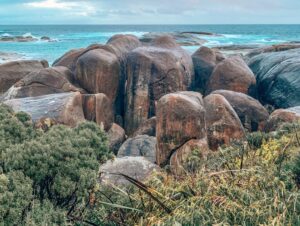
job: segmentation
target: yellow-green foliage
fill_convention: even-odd
[[[129,193],[118,189],[106,191],[106,196],[100,193],[98,198],[114,205],[107,205],[104,209],[102,204],[98,206],[98,218],[107,219],[107,224],[146,225],[245,225],[300,225],[300,193],[295,178],[295,160],[300,153],[300,149],[295,132],[291,131],[287,134],[276,137],[270,136],[262,141],[259,148],[251,148],[245,144],[236,145],[222,149],[217,153],[212,153],[206,161],[201,162],[200,167],[195,173],[190,173],[179,178],[169,175],[165,172],[159,173],[151,178],[146,184],[154,190],[147,190],[164,203],[165,209],[146,193],[137,188],[133,188]],[[168,213],[165,208],[169,208],[172,212]],[[297,163],[300,163],[300,156]]]

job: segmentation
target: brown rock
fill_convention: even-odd
[[[12,86],[21,79],[25,77],[29,73],[38,71],[48,66],[48,65],[49,64],[44,61],[26,60],[22,60],[20,61],[16,61],[5,63],[0,65],[0,93],[4,93],[5,92]]]
[[[213,91],[222,89],[234,91],[243,93],[248,94],[254,94],[255,92],[256,79],[253,73],[244,61],[240,56],[233,56],[224,60],[216,66],[209,80],[207,90],[207,94]]]
[[[88,52],[84,54],[78,59],[76,68],[75,79],[81,87],[91,93],[104,93],[113,103],[115,100],[118,92],[119,82],[120,64],[116,55],[112,53],[102,49],[96,49]]]
[[[45,68],[35,72],[31,72],[13,86],[3,95],[3,99],[7,100],[10,99],[39,96],[57,93],[72,92],[80,91],[80,92],[84,93],[85,91],[75,86],[70,82],[72,75],[71,71],[67,67],[59,67]]]
[[[85,117],[86,120],[93,121],[97,123],[99,125],[106,131],[108,131],[111,127],[114,121],[113,106],[110,100],[105,94],[100,93],[98,94],[87,94],[82,96],[83,102],[83,109]]]
[[[188,174],[192,169],[188,169],[187,163],[188,159],[195,150],[199,151],[200,156],[198,156],[199,158],[204,159],[205,159],[207,154],[209,151],[208,142],[207,144],[207,139],[203,139],[197,140],[198,139],[193,139],[184,144],[183,146],[176,150],[176,152],[171,156],[170,161],[170,168],[172,173],[178,176]]]
[[[209,80],[213,71],[217,64],[225,59],[225,58],[221,53],[216,50],[214,50],[204,46],[202,46],[192,55],[195,71],[195,79],[193,82],[193,90],[199,91],[203,94],[204,94]]]
[[[217,150],[219,146],[225,145],[229,145],[233,140],[237,140],[245,138],[245,133],[243,127],[239,118],[235,111],[224,97],[218,94],[212,94],[204,98],[204,102],[206,113],[206,120],[208,141],[210,149]]]
[[[107,134],[109,142],[109,146],[110,150],[111,150],[116,154],[117,154],[119,149],[123,143],[126,139],[125,130],[117,124],[113,123],[112,127],[110,129]]]
[[[219,94],[225,97],[225,98],[230,104],[233,108],[239,117],[243,125],[248,131],[252,131],[263,130],[264,127],[269,117],[269,114],[267,110],[260,103],[260,102],[253,98],[245,94],[237,92],[226,90],[218,90],[211,93],[214,94]]]
[[[265,127],[265,131],[268,132],[274,131],[278,129],[285,123],[291,123],[300,121],[300,106],[297,107],[296,107],[285,109],[279,109],[274,111],[270,116],[267,122]]]
[[[31,97],[18,99],[14,99],[6,101],[3,103],[13,108],[13,110],[17,112],[22,111],[28,113],[32,118],[33,122],[39,122],[39,121],[47,118],[59,124],[62,124],[74,127],[79,123],[84,121],[84,116],[82,108],[82,98],[80,92],[75,92],[71,93],[66,93],[54,94],[36,97]]]
[[[141,124],[139,128],[136,130],[132,136],[133,137],[140,135],[156,136],[156,117],[152,117]]]
[[[125,129],[130,136],[141,124],[149,118],[155,116],[155,106],[157,101],[164,95],[168,93],[187,90],[190,86],[193,78],[194,72],[191,56],[186,52],[171,38],[167,36],[168,37],[160,37],[154,40],[151,46],[144,47],[140,47],[134,50],[128,55],[127,64],[127,77],[128,75],[126,94],[125,117]]]
[[[201,139],[206,137],[205,124],[205,111],[201,94],[194,92],[176,92],[178,93],[167,94],[160,99],[157,106],[157,121],[156,126],[157,148],[157,164],[161,165],[165,165],[168,161],[172,153],[191,139]]]

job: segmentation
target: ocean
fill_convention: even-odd
[[[209,32],[219,34],[221,36],[208,36],[202,37],[208,41],[204,45],[211,47],[231,45],[269,45],[286,42],[300,42],[300,25],[19,25],[0,25],[0,37],[23,36],[31,36],[36,37],[38,41],[32,42],[0,42],[0,53],[17,54],[26,59],[46,59],[51,63],[59,57],[69,50],[77,48],[86,47],[91,44],[98,43],[104,44],[112,36],[116,34],[132,34],[140,37],[149,32]],[[190,53],[194,52],[200,46],[184,46]],[[40,40],[44,35],[51,38],[51,42]]]

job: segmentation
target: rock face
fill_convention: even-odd
[[[36,72],[46,67],[48,67],[48,63],[44,61],[27,60],[23,60],[21,61],[15,61],[7,63],[1,64],[0,67],[0,93],[4,93],[5,92],[12,86],[21,79],[25,77],[28,74],[32,72]]]
[[[218,94],[211,94],[204,98],[204,102],[205,106],[206,114],[207,136],[210,149],[213,150],[217,150],[219,146],[225,145],[229,145],[233,140],[237,140],[245,138],[245,133],[243,127],[239,118],[235,111],[224,97]]]
[[[119,149],[125,140],[126,138],[125,130],[117,124],[113,123],[113,124],[107,134],[108,139],[109,143],[109,149],[113,151],[116,155],[117,154]]]
[[[201,94],[194,92],[176,92],[178,93],[167,94],[160,99],[157,106],[157,122],[156,126],[157,148],[157,164],[161,165],[161,166],[166,164],[173,153],[185,143],[192,139],[201,139],[206,137],[205,124],[205,111]]]
[[[105,94],[100,93],[98,94],[89,94],[83,95],[83,108],[85,119],[96,122],[101,127],[106,131],[108,131],[111,127],[114,121],[113,105],[112,104],[110,100]]]
[[[267,123],[265,127],[265,131],[268,132],[274,131],[278,129],[280,129],[281,125],[285,123],[291,123],[300,121],[300,106],[295,107],[286,109],[280,109],[276,110],[271,114]]]
[[[243,93],[253,95],[255,94],[255,87],[256,83],[255,76],[244,61],[240,56],[233,56],[224,60],[216,66],[209,80],[207,90],[207,94],[213,91],[221,89],[229,90]]]
[[[243,125],[248,131],[252,131],[263,130],[264,127],[269,117],[269,113],[268,112],[260,103],[260,102],[253,98],[245,94],[232,91],[224,90],[218,90],[213,92],[213,94],[219,94],[225,97],[225,98],[230,104],[233,108],[239,117]]]
[[[127,77],[128,75],[126,94],[125,121],[125,129],[130,136],[141,124],[149,118],[155,116],[155,106],[157,101],[165,94],[174,92],[187,90],[190,86],[193,78],[194,72],[192,60],[188,53],[183,50],[172,38],[164,36],[153,40],[150,46],[137,48],[128,55],[127,64]]]
[[[160,168],[143,157],[124,157],[122,158],[117,158],[113,160],[109,161],[101,166],[99,171],[100,173],[100,183],[105,184],[109,186],[111,184],[115,185],[124,186],[130,185],[130,182],[123,177],[124,176],[116,175],[121,173],[128,176],[140,181],[145,181],[154,171],[158,171]]]
[[[152,137],[145,135],[141,135],[133,138],[130,138],[123,143],[118,152],[118,157],[133,156],[142,156],[144,157],[151,162],[154,163],[156,162],[156,137]]]
[[[287,108],[296,106],[300,106],[300,75],[299,77],[300,69],[300,49],[294,49],[290,50],[277,52],[271,52],[259,54],[249,59],[248,63],[250,68],[251,68],[256,76],[259,97],[262,103],[266,104],[270,104],[278,108]]]
[[[193,89],[202,93],[203,94],[205,94],[207,84],[214,69],[218,63],[225,59],[225,58],[221,53],[217,51],[204,46],[202,46],[192,55],[195,71],[195,78],[193,82]]]
[[[116,98],[119,84],[120,64],[116,55],[112,53],[102,49],[96,49],[88,52],[84,54],[80,57],[78,59],[76,68],[75,79],[81,87],[82,87],[90,93],[104,93],[113,103]]]
[[[156,136],[156,117],[153,117],[149,119],[141,124],[139,128],[136,130],[132,136],[133,137],[140,135]]]
[[[84,121],[84,116],[82,108],[82,98],[79,92],[69,93],[54,94],[36,97],[31,97],[18,99],[14,99],[6,101],[3,103],[13,108],[15,112],[22,111],[28,113],[32,118],[35,123],[48,118],[55,122],[59,124],[64,124],[69,126],[74,127],[79,123]]]
[[[186,143],[181,147],[171,156],[170,161],[170,168],[172,173],[179,176],[181,175],[185,175],[186,173],[190,171],[190,169],[188,169],[188,165],[187,163],[188,159],[191,155],[194,150],[198,150],[200,155],[199,158],[204,159],[209,151],[210,151],[208,145],[207,141],[206,139],[202,139],[198,140],[196,139],[192,139],[194,140],[191,140]]]
[[[51,68],[45,68],[35,72],[31,72],[9,89],[3,96],[5,100],[17,98],[32,97],[45,95],[57,93],[72,92],[80,91],[83,93],[85,91],[75,86],[70,82],[72,75],[71,71],[65,67],[53,67]]]

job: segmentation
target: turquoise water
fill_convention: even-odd
[[[300,41],[300,25],[60,25],[56,25],[16,26],[0,25],[0,36],[12,35],[11,36],[30,34],[35,37],[39,38],[43,36],[47,36],[56,41],[52,42],[41,41],[24,43],[18,42],[0,42],[0,52],[19,53],[30,59],[46,59],[51,63],[67,51],[76,48],[85,47],[94,43],[104,43],[112,36],[119,33],[135,35],[139,37],[148,32],[171,32],[194,31],[202,31],[222,34],[222,36],[212,37],[202,37],[208,41],[205,45],[210,46],[214,46],[238,44],[240,45],[251,44],[269,45],[278,43],[294,41]],[[195,51],[198,47],[192,46],[184,47],[191,52]]]

